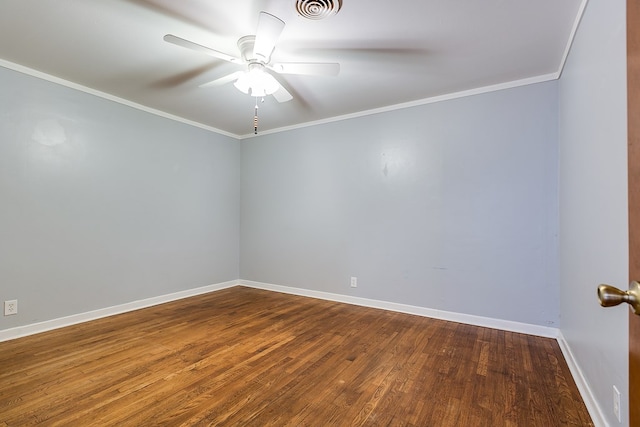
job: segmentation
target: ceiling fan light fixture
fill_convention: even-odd
[[[280,85],[275,78],[264,70],[264,66],[260,64],[250,65],[250,69],[239,77],[234,84],[235,87],[242,92],[250,95],[254,97],[262,97],[273,94],[279,89]]]
[[[321,20],[338,13],[342,6],[342,0],[296,0],[295,7],[298,14],[303,17],[312,20]]]

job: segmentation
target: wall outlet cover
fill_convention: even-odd
[[[16,300],[8,300],[4,302],[4,314],[5,316],[14,315],[18,313],[18,301]]]

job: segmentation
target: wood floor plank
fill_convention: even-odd
[[[0,343],[0,426],[69,425],[135,426],[143,425],[290,426],[588,426],[593,425],[555,340],[243,287],[237,287],[15,340]]]

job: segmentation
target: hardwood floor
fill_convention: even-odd
[[[534,426],[593,425],[555,340],[242,287],[234,288],[7,342],[0,343],[0,426],[52,425],[81,426],[229,425],[234,426]]]

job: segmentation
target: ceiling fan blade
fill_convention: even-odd
[[[274,71],[281,74],[314,75],[327,76],[335,76],[339,74],[340,70],[340,64],[336,63],[275,63],[269,67]]]
[[[243,73],[244,75],[244,71],[239,71],[227,75],[217,79],[201,85],[198,87],[204,88],[216,86],[220,86],[231,82],[237,80]]]
[[[282,103],[289,101],[294,98],[289,91],[283,86],[281,79],[277,75],[273,75],[273,73],[267,73],[270,75],[278,82],[279,87],[276,92],[272,93],[277,102]]]
[[[206,54],[210,56],[230,62],[240,64],[244,63],[241,59],[232,56],[187,40],[176,36],[171,34],[166,34],[163,39],[167,42],[202,53]]]
[[[281,34],[284,28],[285,24],[283,21],[273,15],[262,11],[259,16],[258,26],[256,31],[254,49],[253,54],[255,59],[259,59],[265,62],[269,62],[270,57]]]
[[[281,84],[279,88],[276,92],[272,94],[276,100],[280,103],[286,102],[291,100],[293,97]]]

